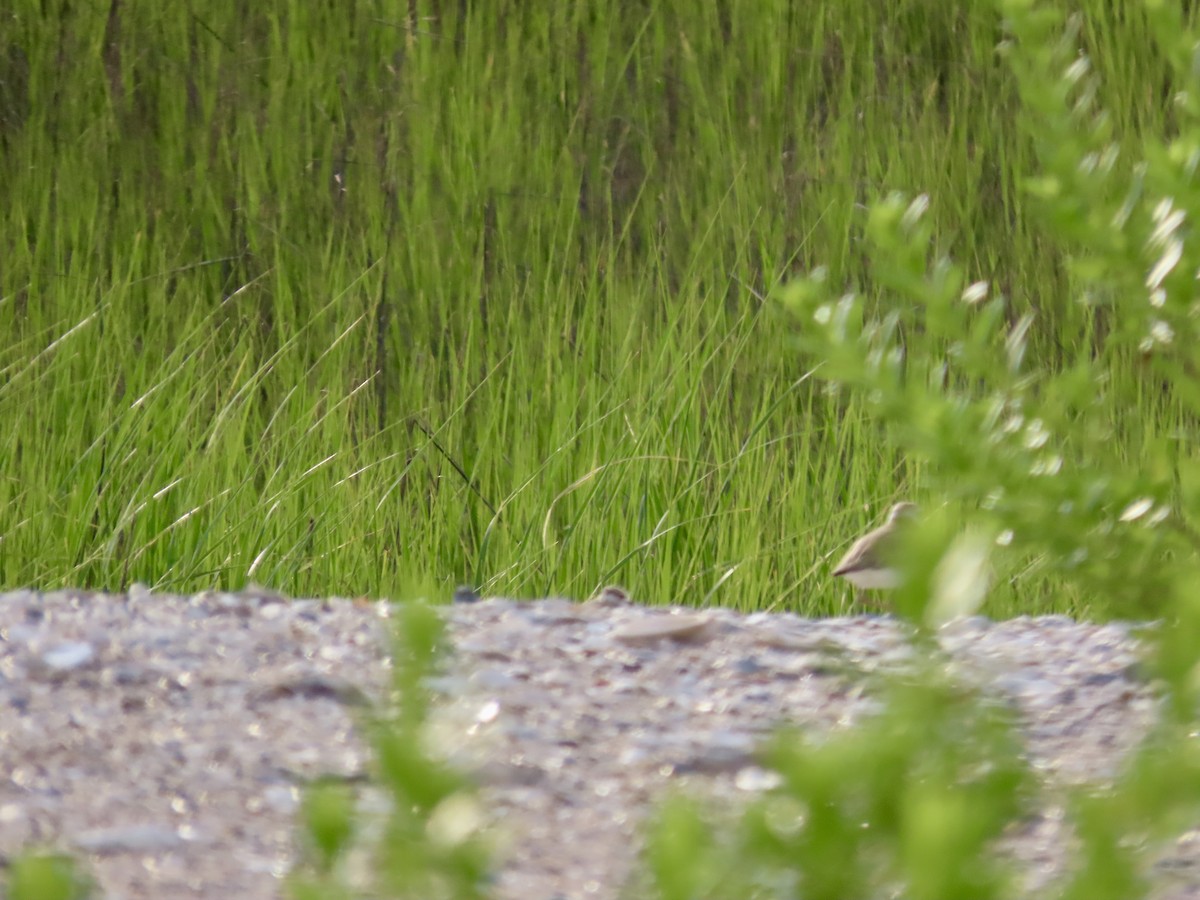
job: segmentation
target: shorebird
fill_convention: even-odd
[[[915,516],[916,506],[909,502],[900,502],[892,506],[883,525],[867,533],[856,541],[834,569],[833,575],[846,578],[857,590],[857,599],[862,602],[866,590],[896,588],[900,582],[900,574],[889,555],[893,552],[895,536],[905,522]]]

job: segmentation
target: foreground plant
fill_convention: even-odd
[[[863,726],[823,739],[789,730],[777,735],[765,752],[764,763],[781,776],[781,785],[750,806],[733,827],[721,834],[703,824],[701,807],[677,797],[666,805],[650,829],[646,854],[657,896],[670,900],[689,898],[798,897],[833,900],[880,895],[880,889],[902,887],[904,896],[923,900],[1004,897],[1009,876],[985,850],[1026,807],[1032,783],[1001,711],[971,693],[954,689],[928,671],[890,688],[884,712]]]
[[[425,682],[436,663],[443,627],[437,612],[416,600],[399,607],[393,663],[392,706],[369,722],[367,729],[375,761],[375,777],[389,799],[389,813],[381,829],[368,829],[356,807],[354,791],[348,784],[321,782],[308,791],[303,808],[304,830],[310,850],[305,874],[295,876],[291,888],[296,900],[325,900],[332,897],[381,897],[462,900],[483,897],[489,855],[482,835],[483,813],[467,781],[442,763],[429,748],[425,726],[429,708],[429,690]],[[359,849],[365,849],[365,864],[351,872],[347,861]]]
[[[12,900],[86,900],[93,895],[93,882],[74,860],[65,855],[30,852],[17,858],[8,865],[7,877],[4,881],[4,896]]]

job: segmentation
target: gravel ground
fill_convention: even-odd
[[[355,706],[386,684],[387,604],[342,600],[289,600],[260,591],[171,596],[134,589],[129,595],[17,592],[0,595],[0,854],[8,857],[28,847],[63,847],[84,859],[106,898],[275,898],[295,855],[293,823],[303,781],[320,774],[362,775],[368,761],[353,724]],[[664,788],[681,785],[736,804],[769,782],[752,755],[759,738],[786,720],[816,731],[842,728],[877,708],[872,676],[903,668],[910,654],[898,622],[881,617],[806,620],[792,615],[673,610],[625,604],[613,595],[601,602],[488,600],[445,607],[453,653],[433,683],[441,699],[432,727],[433,744],[476,775],[502,843],[493,894],[499,898],[615,898],[635,865],[640,821]],[[1138,648],[1127,626],[1045,617],[993,622],[978,618],[950,624],[939,635],[953,672],[1016,708],[1030,761],[1047,784],[1047,806],[1005,841],[1032,891],[1060,875],[1068,839],[1054,787],[1108,779],[1157,717],[1154,692],[1134,676]],[[1200,897],[1197,836],[1189,832],[1165,850],[1157,871],[1161,898]]]

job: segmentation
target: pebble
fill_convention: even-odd
[[[465,585],[460,585],[454,591],[452,597],[452,602],[456,604],[471,604],[480,601],[480,595],[472,587]]]
[[[623,644],[636,645],[653,643],[666,638],[678,641],[694,642],[703,640],[711,635],[711,618],[702,614],[676,613],[672,614],[650,613],[625,622],[614,629],[612,633],[612,639]]]
[[[124,853],[140,853],[157,852],[171,849],[180,845],[184,841],[174,829],[154,824],[132,824],[92,829],[80,832],[75,837],[72,844],[85,852],[101,855]]]
[[[85,665],[95,659],[96,651],[92,644],[85,642],[74,641],[61,643],[42,653],[40,659],[47,668],[59,672],[67,672]]]

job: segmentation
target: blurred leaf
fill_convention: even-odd
[[[55,854],[30,854],[17,857],[10,865],[7,880],[7,897],[11,900],[85,900],[93,895],[91,879],[81,872],[76,862],[69,857]]]
[[[302,805],[302,813],[307,833],[317,854],[317,865],[320,872],[328,872],[347,847],[355,829],[355,799],[353,789],[344,783],[322,780],[309,787],[305,793]]]

